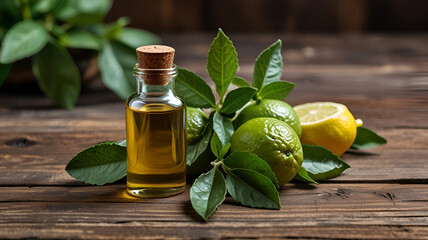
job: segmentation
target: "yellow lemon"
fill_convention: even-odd
[[[302,144],[320,145],[330,150],[339,156],[343,154],[353,143],[356,137],[357,131],[357,127],[362,125],[362,121],[359,119],[356,120],[346,106],[342,104],[331,102],[315,102],[295,106],[294,108],[300,120],[302,131],[301,140]]]

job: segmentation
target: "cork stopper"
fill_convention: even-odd
[[[139,68],[148,69],[165,69],[172,68],[175,50],[172,47],[160,45],[149,45],[147,46],[143,46],[136,49],[138,60]]]
[[[168,69],[173,67],[173,61],[175,52],[174,48],[168,46],[160,45],[150,45],[146,46],[143,46],[136,49],[138,60],[138,64],[139,68],[146,69]],[[144,79],[145,84],[154,85],[164,85],[168,84],[169,79],[169,75],[168,75],[161,71],[157,71],[157,74],[148,74]]]

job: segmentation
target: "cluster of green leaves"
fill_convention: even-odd
[[[192,205],[196,212],[206,221],[215,212],[217,208],[225,199],[226,193],[229,193],[233,199],[244,206],[273,209],[280,209],[279,195],[278,191],[279,187],[276,178],[269,165],[263,160],[256,155],[248,152],[235,152],[224,158],[229,149],[230,143],[221,148],[222,142],[215,136],[211,142],[211,146],[213,153],[217,156],[216,160],[212,162],[213,168],[209,171],[199,176],[195,181],[190,190],[190,197]],[[227,174],[225,179],[223,173]]]
[[[234,132],[232,120],[238,110],[245,106],[250,100],[271,99],[283,100],[291,91],[295,84],[281,80],[283,65],[281,50],[281,41],[279,40],[263,51],[258,57],[255,64],[252,85],[246,80],[235,75],[238,68],[238,62],[236,50],[231,40],[219,29],[218,33],[211,45],[207,56],[207,71],[215,86],[219,99],[217,103],[211,88],[203,79],[191,71],[179,68],[179,74],[176,80],[176,92],[185,100],[187,107],[210,108],[211,113],[208,124],[201,139],[197,142],[188,146],[186,160],[189,167],[193,165],[200,165],[199,161],[208,162],[200,158],[209,146],[216,158],[212,159],[212,167],[210,171],[199,176],[195,181],[190,191],[190,196],[192,205],[198,214],[206,220],[224,200],[227,192],[236,201],[244,206],[275,209],[281,208],[278,191],[279,187],[274,174],[267,163],[255,155],[247,152],[236,152],[225,157],[230,147],[229,139]],[[226,94],[231,83],[239,87]]]
[[[112,0],[99,0],[95,1],[81,0],[2,0],[0,7],[0,37],[2,41],[0,51],[0,85],[2,84],[12,67],[13,63],[25,58],[32,57],[32,69],[41,90],[57,105],[67,109],[73,108],[79,96],[81,83],[79,71],[67,48],[84,49],[89,54],[99,53],[98,58],[98,64],[104,85],[124,100],[135,91],[135,81],[132,74],[132,69],[136,61],[135,48],[141,45],[159,43],[158,37],[146,31],[125,27],[130,21],[126,18],[121,18],[110,24],[105,24],[101,22],[112,6]]]
[[[224,200],[227,192],[238,202],[245,206],[261,208],[277,209],[281,208],[278,192],[279,187],[276,179],[268,164],[261,159],[256,155],[246,152],[235,152],[229,155],[224,159],[230,147],[230,142],[224,146],[214,132],[211,142],[211,149],[217,159],[211,163],[214,167],[208,172],[197,178],[190,190],[190,196],[192,205],[196,212],[206,221],[215,211]],[[339,176],[344,171],[351,167],[338,156],[329,150],[321,146],[303,144],[303,160],[302,165],[293,181],[314,183]],[[366,149],[387,143],[385,139],[367,128],[359,127],[356,139],[352,147],[356,149]],[[226,181],[222,172],[227,174]]]
[[[210,121],[200,141],[188,147],[187,152],[187,166],[206,160],[198,157],[206,151],[209,144],[212,151],[217,158],[212,161],[213,168],[196,179],[190,191],[192,205],[198,214],[206,220],[224,200],[227,192],[238,202],[245,206],[274,209],[280,208],[278,191],[279,187],[275,177],[269,166],[263,160],[248,152],[235,152],[225,158],[230,146],[229,139],[234,131],[231,120],[237,111],[246,105],[250,100],[271,99],[283,100],[291,91],[295,84],[281,80],[283,65],[281,50],[281,41],[279,40],[263,51],[256,60],[253,75],[252,86],[244,79],[235,75],[238,65],[237,54],[233,44],[220,28],[218,33],[211,45],[208,53],[207,70],[211,79],[215,84],[217,92],[220,98],[217,104],[211,89],[202,78],[185,69],[179,69],[179,75],[176,81],[176,91],[185,101],[188,106],[203,108],[211,108]],[[329,150],[321,146],[315,146],[303,145],[304,158],[302,166],[294,180],[299,181],[317,183],[316,181],[337,177],[350,166]],[[224,96],[231,83],[239,87]],[[356,141],[357,142],[363,137],[359,136]],[[368,138],[361,141],[367,143]]]
[[[224,147],[228,143],[230,138],[234,131],[231,119],[235,116],[236,112],[248,103],[250,100],[271,99],[283,100],[291,91],[296,84],[281,80],[283,65],[281,50],[282,42],[278,40],[262,52],[258,57],[255,64],[252,85],[245,79],[235,75],[238,68],[237,52],[231,40],[219,29],[218,33],[211,45],[208,53],[207,62],[207,71],[212,81],[214,82],[216,91],[219,96],[219,101],[216,103],[214,95],[211,88],[201,77],[186,69],[178,68],[179,74],[176,80],[175,87],[176,92],[183,98],[187,106],[199,108],[211,108],[210,121],[201,138],[198,142],[188,146],[186,160],[188,166],[199,165],[198,161],[205,161],[199,157],[203,155],[209,145],[211,136],[215,133]],[[231,84],[239,87],[229,92],[225,97],[227,90]]]
[[[253,82],[251,86],[244,78],[235,76],[238,66],[237,54],[235,48],[229,38],[220,30],[212,43],[208,54],[207,69],[210,77],[216,85],[216,90],[221,99],[216,103],[214,94],[208,84],[200,77],[188,70],[179,68],[179,74],[176,80],[175,90],[185,101],[188,106],[202,108],[211,108],[209,120],[203,132],[200,140],[193,144],[187,146],[186,160],[188,167],[197,166],[206,163],[212,168],[197,178],[190,189],[190,198],[193,208],[203,219],[207,220],[223,202],[227,193],[236,201],[244,206],[273,209],[280,209],[279,192],[279,187],[275,176],[268,164],[257,156],[248,152],[236,152],[229,154],[230,145],[229,140],[234,131],[231,120],[239,109],[243,107],[252,99],[257,100],[266,98],[283,100],[290,92],[294,88],[294,84],[280,80],[282,69],[281,41],[279,40],[266,49],[258,56],[254,69]],[[68,164],[66,169],[69,174],[79,180],[87,183],[101,185],[119,180],[126,175],[126,142],[116,143],[110,142],[96,145],[77,154]],[[294,180],[314,183],[318,181],[338,176],[350,166],[329,150],[320,146],[303,145],[304,158],[302,166]],[[368,129],[360,127],[353,147],[362,149],[385,143],[387,141]],[[239,87],[226,94],[227,90],[232,83]],[[213,152],[213,158],[206,160],[206,151]]]

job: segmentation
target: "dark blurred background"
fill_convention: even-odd
[[[105,27],[115,26],[121,17],[127,17],[131,22],[127,27],[147,30],[158,35],[164,44],[172,46],[176,49],[175,63],[182,67],[187,68],[208,79],[205,62],[209,46],[219,27],[233,40],[239,55],[240,76],[251,79],[254,61],[261,51],[279,38],[284,41],[284,71],[290,81],[316,81],[322,71],[327,74],[340,74],[344,70],[351,77],[358,77],[361,71],[357,66],[364,66],[368,69],[374,66],[380,68],[373,71],[387,74],[409,72],[417,72],[426,75],[428,50],[428,0],[151,0],[115,0],[106,17],[98,20],[97,25]],[[82,84],[81,92],[106,91],[100,73],[98,54],[103,49],[79,49],[79,47],[66,46],[78,68]],[[32,57],[21,59],[14,63],[5,81],[0,88],[0,95],[29,94],[35,93],[42,95],[32,70]],[[136,59],[134,47],[129,47],[128,51],[110,57],[120,59]],[[101,34],[98,38],[103,41],[118,41],[115,35],[108,36]],[[99,5],[101,0],[81,0],[87,5]],[[66,18],[57,22],[62,26],[69,26]],[[128,68],[133,65],[123,62],[125,71],[132,73]],[[53,103],[47,98],[43,98],[44,104],[48,105]],[[111,92],[111,101],[117,101],[117,97]],[[0,9],[5,6],[5,0],[0,0]],[[142,41],[139,34],[134,42]],[[44,21],[49,18],[42,17],[39,21]],[[341,66],[350,67],[340,71]],[[51,38],[57,38],[55,34],[51,34]],[[355,91],[344,86],[345,90]],[[8,107],[9,101],[2,104]],[[4,13],[0,17],[6,18]]]
[[[132,19],[131,26],[148,30],[157,33],[174,32],[197,32],[216,31],[218,27],[222,27],[226,32],[241,32],[245,33],[258,32],[294,32],[298,33],[313,32],[325,32],[329,33],[348,32],[421,32],[428,31],[428,0],[422,0],[159,0],[153,1],[131,0],[116,0],[105,22],[113,21],[122,16],[128,16]]]

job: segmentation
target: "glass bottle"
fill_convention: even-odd
[[[164,69],[141,69],[137,63],[134,68],[134,75],[137,81],[137,93],[128,98],[126,105],[126,128],[127,150],[127,190],[131,195],[141,197],[163,197],[175,195],[184,191],[186,183],[185,138],[185,125],[186,109],[183,101],[175,95],[173,90],[174,80],[177,75],[177,69],[174,64],[172,68]]]

